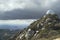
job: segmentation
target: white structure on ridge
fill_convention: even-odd
[[[45,13],[48,14],[54,14],[56,13],[52,10],[49,10]]]

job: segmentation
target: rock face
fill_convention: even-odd
[[[51,14],[51,11],[46,14],[47,15],[41,16],[43,17],[29,25],[28,28],[25,29],[19,33],[17,33],[14,37],[9,39],[10,40],[54,40],[55,38],[59,38],[60,36],[60,20],[58,16],[56,16],[58,15],[53,13],[53,11]]]

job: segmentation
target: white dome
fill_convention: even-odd
[[[56,13],[52,10],[49,10],[45,13],[48,14],[54,14]]]

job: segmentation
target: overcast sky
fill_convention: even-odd
[[[37,19],[41,17],[48,9],[52,9],[53,10],[58,14],[60,13],[59,9],[60,11],[60,0],[0,0],[0,19],[2,20],[6,19],[10,20],[11,19]]]

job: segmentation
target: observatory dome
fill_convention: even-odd
[[[56,13],[52,10],[49,10],[45,13],[48,14],[54,14]]]

